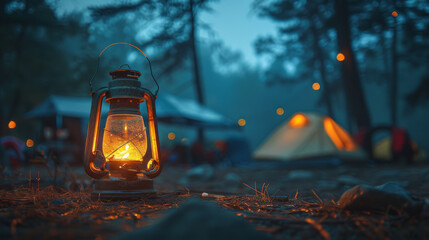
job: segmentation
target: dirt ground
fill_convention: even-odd
[[[0,239],[105,239],[146,227],[162,219],[167,209],[178,207],[188,199],[194,197],[200,198],[203,192],[216,195],[203,200],[215,202],[251,223],[256,229],[267,233],[275,239],[429,239],[429,213],[410,214],[405,211],[350,211],[341,209],[337,203],[343,192],[358,184],[379,185],[388,182],[394,182],[408,191],[417,198],[429,200],[429,164],[411,165],[393,164],[387,165],[364,165],[358,166],[321,166],[309,168],[297,168],[276,166],[218,167],[203,166],[191,169],[166,166],[160,176],[153,180],[159,196],[155,199],[142,199],[138,201],[104,202],[90,200],[92,181],[80,167],[65,167],[60,169],[53,185],[53,177],[44,166],[32,166],[8,174],[3,170],[0,185]]]

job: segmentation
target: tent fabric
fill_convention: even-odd
[[[392,161],[392,150],[391,152],[392,144],[392,138],[390,137],[386,137],[376,143],[374,147],[374,158],[381,161]],[[425,160],[428,157],[427,152],[420,148],[417,143],[412,140],[411,139],[411,144],[414,151],[413,160],[417,162]]]
[[[317,158],[330,156],[334,156],[341,159],[356,160],[361,160],[366,159],[366,155],[353,141],[349,134],[336,123],[332,118],[312,113],[297,113],[289,120],[276,129],[262,145],[254,152],[253,157],[258,160],[278,160],[285,161],[309,158]],[[296,125],[297,118],[306,118],[306,120],[298,120],[301,122],[307,122],[303,124]]]
[[[81,118],[88,118],[90,113],[91,105],[91,99],[89,98],[69,97],[65,96],[51,95],[48,99],[44,101],[41,105],[33,109],[25,114],[24,117],[28,119],[35,118],[54,117],[58,115],[63,116]],[[103,114],[107,114],[107,111],[103,103]]]
[[[237,127],[235,123],[218,113],[190,99],[179,98],[169,94],[160,94],[156,101],[156,108],[158,121],[172,124],[210,128],[230,128]],[[39,106],[25,114],[24,118],[28,119],[35,118],[55,117],[59,116],[74,117],[85,119],[89,118],[91,106],[91,99],[83,97],[71,97],[52,95]],[[107,115],[108,113],[109,107],[107,103],[103,102],[102,111],[102,115]],[[141,112],[146,113],[146,104],[141,104]]]
[[[173,124],[186,125],[196,126],[203,127],[214,127],[212,128],[221,127],[237,127],[235,123],[216,112],[204,106],[193,100],[189,99],[180,98],[169,94],[160,94],[156,101],[157,117],[159,121]]]

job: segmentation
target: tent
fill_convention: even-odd
[[[374,158],[379,161],[382,161],[387,162],[392,161],[392,152],[391,148],[392,144],[392,138],[390,137],[386,137],[376,143],[373,150]],[[426,151],[419,147],[415,141],[411,140],[412,150],[413,148],[414,154],[412,160],[416,162],[423,161],[428,158]]]
[[[210,128],[233,128],[238,126],[235,123],[218,113],[200,104],[194,100],[181,98],[168,94],[163,93],[159,95],[156,101],[156,108],[158,121],[161,122],[172,124]],[[36,108],[28,112],[24,116],[25,119],[37,118],[56,117],[61,128],[61,121],[62,117],[72,117],[84,119],[90,118],[89,117],[91,106],[91,99],[88,97],[72,97],[52,95]],[[108,103],[103,102],[102,111],[102,116],[107,116],[109,109]],[[141,104],[141,112],[145,113],[146,104]]]
[[[267,140],[254,152],[253,157],[258,160],[276,160],[287,161],[301,159],[310,159],[328,157],[336,157],[342,160],[362,160],[366,159],[366,155],[353,140],[348,133],[335,122],[332,118],[312,113],[297,113],[288,121],[283,124],[271,134]]]
[[[191,99],[180,98],[169,94],[162,93],[158,97],[156,101],[157,117],[158,121],[171,124],[191,126],[201,127],[208,128],[234,128],[239,126],[234,122],[211,109],[208,108]]]

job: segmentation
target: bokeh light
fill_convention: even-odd
[[[317,82],[315,82],[315,84],[314,82],[312,86],[313,90],[315,90],[316,91],[320,89],[320,84]]]
[[[16,128],[16,122],[12,121],[11,120],[8,124],[9,129],[13,129]]]
[[[282,107],[278,107],[276,110],[277,115],[283,115],[284,113],[284,109]]]
[[[345,58],[344,54],[340,52],[341,53],[338,53],[336,57],[338,61],[342,62],[343,60],[344,62]]]
[[[397,11],[394,11],[393,10],[392,15],[394,18],[398,17],[398,12]]]
[[[27,139],[26,144],[27,148],[28,146],[29,148],[34,146],[34,141],[31,139]]]
[[[174,140],[176,136],[175,137],[175,133],[171,132],[168,134],[168,139],[170,140]]]
[[[244,119],[239,119],[238,121],[238,125],[241,126],[245,126],[246,124],[246,120]]]

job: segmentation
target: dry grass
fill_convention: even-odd
[[[18,186],[14,185],[12,190],[0,189],[0,232],[4,239],[18,238],[29,239],[39,238],[86,239],[103,239],[123,232],[150,225],[163,214],[163,210],[179,206],[183,202],[190,197],[201,196],[201,192],[197,192],[183,186],[183,190],[177,192],[161,193],[157,199],[128,202],[108,202],[92,201],[89,194],[91,186],[82,184],[81,191],[71,191],[55,186],[43,186],[40,175],[33,170],[31,179],[26,171],[28,181]],[[270,193],[269,184],[263,184],[259,187],[244,183],[245,189],[250,189],[254,194],[249,196],[243,195],[226,194],[221,198],[207,198],[206,201],[216,201],[220,205],[233,211],[239,216],[255,224],[257,229],[271,234],[278,239],[344,239],[349,237],[368,239],[422,239],[429,238],[429,215],[415,216],[410,216],[405,213],[393,215],[389,212],[355,212],[343,211],[332,198],[326,198],[326,192],[308,189],[303,191],[296,191],[289,200]],[[66,181],[78,182],[80,177],[76,175],[70,170]]]

